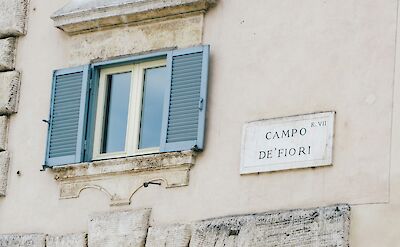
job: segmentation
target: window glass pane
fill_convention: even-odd
[[[153,147],[159,147],[160,143],[160,139],[162,119],[163,112],[164,98],[165,92],[167,88],[168,83],[167,79],[166,66],[162,67],[145,69],[144,87],[142,108],[141,123],[140,134],[139,149]]]
[[[129,101],[131,78],[131,72],[108,75],[107,82],[107,93],[106,98],[103,139],[101,153],[107,153],[123,151],[125,150],[125,144],[126,136]]]

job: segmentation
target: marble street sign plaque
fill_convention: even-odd
[[[289,169],[332,165],[333,132],[334,128],[334,112],[317,113],[257,121],[246,123],[244,126],[242,136],[241,165],[241,174],[264,172]]]

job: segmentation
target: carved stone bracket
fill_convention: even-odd
[[[189,182],[189,174],[190,168],[194,165],[196,153],[191,151],[184,152],[162,153],[124,158],[96,161],[56,167],[52,169],[55,174],[55,179],[60,182],[60,199],[77,198],[84,189],[96,189],[105,193],[110,199],[110,205],[114,206],[130,204],[133,196],[138,190],[148,185],[149,182],[159,183],[166,188],[171,188],[183,186],[187,186]]]

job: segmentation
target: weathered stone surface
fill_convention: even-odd
[[[45,243],[46,235],[44,234],[3,234],[5,235],[0,235],[0,247],[45,247]]]
[[[9,71],[7,72],[1,72],[0,75],[0,115],[11,114],[17,112],[18,104],[19,93],[20,83],[20,73],[17,71]]]
[[[173,16],[202,11],[206,11],[211,5],[215,4],[216,0],[156,0],[152,1],[132,0],[90,0],[88,1],[72,1],[62,8],[54,13],[51,18],[55,21],[55,26],[71,34],[75,34],[86,31],[100,30],[109,27],[117,25],[126,24],[163,18],[170,18]]]
[[[188,225],[170,225],[166,226],[160,226],[150,227],[148,233],[146,243],[146,247],[157,247],[161,246],[168,247],[187,247],[189,244],[191,236],[191,227]]]
[[[90,216],[88,230],[88,243],[90,247],[116,247],[114,246],[123,247],[143,247],[145,244],[146,237],[149,224],[149,220],[151,209],[141,209],[143,210],[127,211],[116,211],[101,213],[97,213]]]
[[[321,247],[334,246],[349,246],[349,241],[350,207],[346,205],[335,206],[307,209],[285,211],[234,217],[230,217],[208,220],[197,223],[193,226],[193,235],[189,245],[192,247],[222,246],[231,247],[278,246],[317,246]]]
[[[7,148],[8,124],[8,117],[6,116],[0,116],[0,151],[5,151]]]
[[[131,157],[98,161],[55,167],[51,170],[55,172],[55,179],[60,181],[60,199],[66,199],[79,197],[81,191],[88,188],[93,189],[97,189],[105,193],[110,199],[111,205],[123,205],[130,204],[133,195],[137,190],[142,188],[144,183],[152,181],[161,183],[163,187],[168,188],[187,186],[189,182],[189,174],[190,168],[194,165],[196,153],[191,151],[177,152],[155,154]]]
[[[0,38],[14,36],[19,36],[25,34],[25,24],[28,0],[1,0],[0,3]]]
[[[15,53],[16,39],[12,37],[9,38],[1,39],[0,40],[0,71],[2,71],[13,70],[15,66]]]
[[[7,183],[8,178],[9,162],[9,157],[8,152],[4,151],[5,152],[0,152],[0,197],[6,195]]]
[[[46,238],[46,247],[87,247],[87,234],[85,233],[72,233],[74,234],[60,235],[48,235]]]
[[[201,12],[193,15],[178,18],[148,23],[144,23],[140,25],[128,26],[124,26],[99,32],[87,33],[73,36],[69,39],[68,48],[69,51],[68,56],[69,66],[76,66],[85,63],[89,63],[93,60],[106,60],[114,57],[141,53],[168,48],[175,47],[181,48],[195,46],[202,43],[204,16]]]

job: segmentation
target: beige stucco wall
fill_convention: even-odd
[[[203,43],[211,45],[211,58],[206,140],[206,147],[191,172],[189,186],[168,190],[158,187],[150,187],[135,194],[132,205],[124,208],[152,208],[151,225],[186,222],[213,217],[235,214],[262,212],[270,210],[322,206],[340,202],[352,204],[351,231],[351,246],[395,246],[399,239],[397,231],[400,226],[396,219],[400,216],[400,169],[397,165],[400,161],[400,111],[399,63],[395,64],[397,15],[398,5],[397,0],[340,0],[336,1],[294,0],[275,1],[271,0],[219,0],[219,4],[205,15]],[[99,191],[85,190],[78,199],[58,200],[59,188],[50,171],[40,172],[44,157],[47,126],[40,120],[48,118],[52,70],[84,63],[93,58],[122,55],[172,44],[167,42],[141,46],[134,40],[145,37],[146,32],[138,33],[138,27],[123,27],[115,34],[116,42],[109,42],[115,30],[70,37],[53,27],[50,15],[64,4],[65,0],[42,1],[30,0],[27,35],[18,40],[16,67],[23,73],[18,114],[11,116],[9,134],[9,149],[11,157],[7,196],[0,199],[0,233],[25,232],[62,233],[87,231],[88,213],[110,210],[108,198]],[[337,111],[335,131],[333,165],[329,167],[239,176],[241,129],[245,121],[331,110]],[[174,38],[180,47],[201,42],[196,31],[185,33],[184,27]],[[103,36],[109,38],[101,43],[89,43],[90,39]],[[92,51],[84,50],[88,45]],[[167,40],[173,37],[163,36]]]

